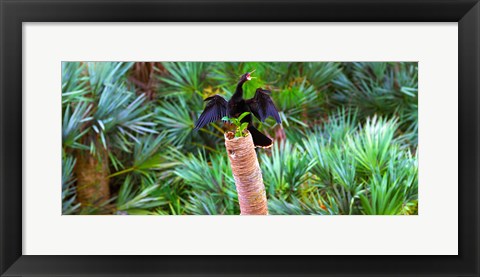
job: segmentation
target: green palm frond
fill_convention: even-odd
[[[161,128],[171,140],[175,145],[183,145],[188,138],[192,135],[192,131],[194,126],[194,118],[191,113],[189,108],[184,98],[179,98],[172,102],[168,101],[163,101],[160,106],[156,108],[156,114],[155,118],[159,124],[159,128]]]
[[[310,84],[314,86],[318,89],[322,89],[333,81],[338,76],[339,76],[342,71],[339,63],[329,62],[322,63],[314,62],[304,63],[303,66],[303,72],[302,72]]]
[[[173,94],[177,95],[181,95],[185,94],[186,96],[190,97],[201,92],[206,78],[208,63],[198,62],[166,62],[162,64],[169,75],[159,77],[161,81],[168,85],[159,93],[163,96],[168,96]]]
[[[317,92],[313,86],[307,84],[305,78],[297,85],[288,87],[278,92],[272,92],[272,98],[273,98],[277,108],[280,112],[282,120],[287,127],[298,125],[305,127],[309,125],[305,122],[310,114],[319,114],[321,104],[317,97]]]
[[[316,187],[322,191],[330,194],[332,199],[334,199],[338,209],[343,214],[350,214],[354,212],[354,206],[355,202],[362,190],[358,180],[357,169],[357,164],[352,154],[345,150],[341,142],[338,144],[335,142],[330,143],[327,138],[311,133],[308,137],[303,140],[303,151],[309,159],[314,163],[311,172],[313,173]]]
[[[137,214],[143,210],[148,214],[150,209],[167,204],[163,196],[155,195],[155,191],[159,189],[159,185],[150,183],[146,185],[144,181],[140,189],[136,189],[131,176],[127,176],[119,191],[117,200],[116,202],[117,210],[122,211],[129,213],[133,212]]]
[[[100,136],[103,147],[108,148],[108,143],[107,138],[111,138],[113,145],[122,149],[129,153],[129,146],[134,142],[139,142],[135,134],[139,134],[144,135],[158,133],[153,127],[156,124],[150,120],[154,114],[148,104],[143,103],[147,100],[144,93],[135,98],[135,94],[126,90],[124,86],[116,87],[107,86],[102,93],[99,100],[97,108],[93,116],[94,120],[91,128]]]
[[[329,155],[328,165],[331,176],[329,186],[326,187],[326,191],[329,192],[338,205],[340,211],[344,214],[355,214],[355,203],[360,196],[364,191],[362,184],[359,178],[357,163],[354,156],[341,146],[333,145],[327,155]]]
[[[135,142],[133,154],[133,164],[129,167],[111,174],[110,177],[113,177],[129,173],[134,173],[141,174],[147,177],[155,171],[160,172],[155,178],[159,179],[169,174],[169,170],[178,164],[178,162],[171,159],[169,156],[172,150],[171,145],[171,141],[167,139],[164,132],[158,135],[149,135],[138,138],[138,143]]]
[[[224,155],[210,155],[208,158],[202,151],[196,155],[188,154],[190,155],[176,154],[181,156],[176,159],[182,161],[180,165],[175,168],[174,172],[182,181],[190,187],[192,192],[187,210],[194,214],[204,214],[211,210],[207,209],[202,205],[197,205],[199,199],[203,199],[203,193],[207,193],[211,199],[210,204],[215,203],[216,210],[216,214],[239,214],[238,200],[234,183],[230,167]],[[214,205],[206,205],[211,208]]]
[[[88,147],[84,145],[79,140],[89,131],[89,127],[84,124],[92,119],[90,116],[92,106],[86,102],[80,102],[75,105],[71,104],[67,105],[64,111],[62,123],[62,142],[64,147],[67,147],[79,149],[88,149]]]
[[[321,137],[318,133],[311,133],[304,138],[302,142],[299,146],[301,152],[305,153],[305,155],[313,164],[311,171],[316,177],[325,182],[329,182],[332,178],[330,171],[329,164],[331,155],[328,154],[331,150],[330,146],[325,138]]]
[[[193,191],[192,195],[189,198],[189,203],[186,209],[193,214],[198,215],[217,215],[226,214],[227,210],[222,205],[218,198],[214,198],[209,195],[209,193],[198,191]]]
[[[388,116],[396,115],[403,117],[417,110],[418,100],[418,71],[416,63],[395,63],[364,62],[360,63],[350,63],[344,64],[344,71],[333,81],[335,92],[332,98],[344,105],[358,109],[359,113],[364,117],[373,116],[374,114]],[[415,121],[408,121],[412,123]]]
[[[171,141],[167,139],[165,133],[161,133],[160,135],[150,135],[142,137],[139,143],[135,145],[133,154],[134,158],[134,168],[139,171],[148,170],[163,170],[170,169],[178,163],[173,162],[169,159],[167,154],[170,150]]]
[[[126,79],[126,74],[132,67],[134,63],[132,62],[125,63],[123,62],[90,62],[86,63],[88,74],[88,79],[92,93],[97,94],[101,94],[105,86],[114,86],[124,82]]]
[[[340,214],[339,208],[334,199],[328,195],[324,198],[318,193],[311,193],[304,197],[300,198],[294,197],[288,202],[284,200],[273,198],[269,199],[269,213],[273,215],[336,215]]]
[[[162,185],[159,190],[159,195],[163,196],[168,203],[162,206],[155,209],[154,213],[158,215],[179,215],[188,214],[187,210],[188,202],[188,188],[181,180],[177,178],[169,177]]]
[[[260,155],[262,174],[268,195],[279,197],[281,195],[285,198],[287,198],[295,193],[306,181],[307,177],[306,173],[314,166],[314,161],[310,160],[287,141],[279,144],[275,144],[272,148],[271,156],[264,153]]]
[[[88,92],[87,87],[88,81],[88,77],[84,76],[83,73],[85,69],[85,64],[78,62],[62,62],[62,104],[65,104],[79,102],[87,102],[91,99],[86,95]]]
[[[402,187],[397,179],[389,178],[388,174],[382,175],[376,175],[366,183],[369,191],[369,197],[365,195],[360,195],[360,197],[364,213],[372,215],[394,215],[400,213],[404,202],[404,196],[402,193]]]
[[[358,162],[359,166],[363,171],[372,172],[384,172],[389,161],[392,157],[391,153],[395,153],[395,145],[392,144],[397,127],[397,122],[395,119],[391,120],[381,119],[383,118],[374,117],[368,120],[365,124],[359,131],[358,135],[348,137],[348,149],[354,154],[355,158]]]
[[[74,185],[75,179],[73,175],[73,170],[76,162],[73,157],[69,156],[64,153],[62,159],[62,214],[65,215],[74,214],[78,212],[81,205],[80,203],[76,203],[76,190]]]
[[[348,135],[350,135],[357,130],[358,124],[358,114],[357,110],[350,110],[342,107],[337,110],[333,112],[328,116],[328,120],[321,125],[314,128],[317,134],[322,133],[330,142],[339,143],[344,141]]]

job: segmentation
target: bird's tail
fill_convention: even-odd
[[[256,147],[267,148],[271,147],[273,143],[273,141],[254,127],[254,126],[251,125],[247,128],[252,136],[252,137],[254,144]]]

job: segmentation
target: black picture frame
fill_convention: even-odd
[[[0,233],[0,272],[1,276],[182,276],[186,275],[207,276],[215,275],[228,276],[256,275],[261,276],[301,276],[305,275],[328,276],[479,276],[479,143],[480,9],[478,0],[323,0],[263,0],[259,1],[217,0],[139,0],[112,1],[76,0],[1,0],[0,107]],[[150,21],[185,22],[205,21],[214,22],[279,22],[458,22],[459,77],[459,256],[453,256],[32,256],[22,255],[22,22],[101,22],[146,22]]]

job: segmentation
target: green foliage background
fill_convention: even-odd
[[[235,187],[224,145],[222,123],[211,124],[197,132],[192,131],[195,121],[204,108],[203,99],[214,94],[230,97],[241,74],[256,69],[254,74],[257,78],[245,84],[246,98],[252,97],[257,86],[269,89],[283,121],[283,132],[270,117],[263,125],[256,121],[261,131],[277,139],[272,150],[257,149],[266,188],[270,214],[317,214],[321,215],[376,214],[418,214],[418,164],[417,160],[418,110],[418,88],[417,63],[381,62],[365,63],[316,62],[308,63],[255,62],[183,62],[155,63],[148,80],[149,86],[142,86],[132,79],[142,64],[109,62],[64,62],[62,66],[63,156],[62,208],[63,214],[93,214],[104,213],[101,207],[107,205],[114,206],[113,214],[181,215],[186,214],[239,215],[239,208]],[[75,151],[87,151],[95,155],[100,147],[107,150],[110,161],[110,177],[111,199],[94,207],[83,207],[76,199]],[[94,142],[84,143],[85,135],[95,138]]]

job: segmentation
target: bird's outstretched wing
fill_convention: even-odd
[[[218,121],[227,115],[227,102],[222,96],[218,95],[214,95],[203,100],[208,102],[204,110],[198,119],[195,125],[195,130],[197,130],[212,122]]]
[[[281,123],[281,120],[273,101],[270,96],[271,92],[267,90],[261,89],[263,88],[258,88],[253,98],[246,100],[246,102],[249,106],[253,114],[260,120],[264,122],[268,116],[272,116],[276,121],[277,123]]]

